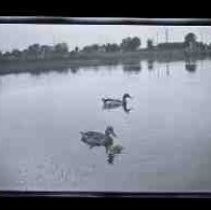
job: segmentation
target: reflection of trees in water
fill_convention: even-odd
[[[0,91],[1,91],[3,84],[1,76],[0,77]]]
[[[110,70],[108,71],[113,70],[117,65],[118,67],[119,61],[118,59],[117,59],[104,59],[106,60],[102,60],[99,64],[98,66],[106,66],[107,70]]]
[[[162,64],[157,66],[156,69],[156,71],[154,71],[156,76],[159,78],[162,77],[169,77],[171,74],[170,75],[171,71],[170,72],[171,63],[169,62],[164,62],[166,63],[162,63]]]
[[[42,63],[37,63],[30,62],[32,63],[19,63],[16,65],[8,63],[3,66],[4,67],[0,69],[0,75],[11,74],[29,73],[30,74],[36,76],[38,76],[44,74],[48,74],[52,72],[65,73],[66,73],[70,72],[74,74],[78,72],[81,67],[82,66],[77,64],[61,63],[55,63],[55,64],[50,62]]]
[[[194,59],[188,59],[186,60],[185,61],[185,68],[188,72],[192,73],[196,72],[197,68],[196,60]]]
[[[38,68],[31,71],[29,73],[34,76],[39,76],[43,74],[48,74],[52,72],[55,72],[63,74],[68,74],[66,73],[70,72],[74,74],[78,72],[80,68],[79,66],[72,66],[70,67],[64,67],[48,69],[42,68]]]
[[[69,69],[65,67],[61,68],[56,68],[48,69],[38,68],[31,71],[30,72],[31,75],[35,76],[39,76],[43,74],[48,74],[52,72],[64,73],[68,73]]]
[[[102,61],[101,64],[108,66],[115,66],[119,64],[119,60],[117,59],[106,59]]]
[[[75,74],[76,73],[78,72],[80,68],[78,67],[80,66],[71,66],[70,69],[71,73]]]
[[[94,65],[93,68],[94,71],[99,71],[99,66],[98,65]]]
[[[171,65],[170,61],[166,61],[161,63],[159,61],[157,66],[156,64],[156,68],[154,68],[154,62],[156,61],[157,63],[157,61],[153,59],[154,60],[148,59],[150,60],[147,60],[148,71],[152,73],[158,77],[161,77],[170,76],[170,69]]]
[[[84,66],[83,70],[86,71],[86,70],[91,71],[98,72],[99,71],[101,66],[96,64],[94,65],[88,66]]]
[[[166,75],[169,76],[170,74],[170,63],[168,61],[166,64]]]
[[[128,62],[124,62],[122,63],[123,67],[123,71],[125,72],[132,73],[140,73],[141,69],[142,71],[141,61],[139,60],[135,60],[133,61]]]
[[[147,59],[148,69],[150,71],[154,69],[154,60],[153,59],[149,59],[148,61]]]

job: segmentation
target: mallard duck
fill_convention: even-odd
[[[105,131],[105,133],[97,132],[96,131],[80,132],[82,136],[81,138],[81,142],[82,141],[90,146],[90,148],[92,148],[96,146],[105,146],[106,150],[106,153],[108,153],[109,149],[113,143],[113,138],[110,136],[116,137],[116,135],[112,126],[108,126]]]
[[[122,100],[118,99],[106,98],[102,98],[103,104],[103,108],[106,109],[112,109],[122,106],[124,110],[124,111],[129,112],[130,110],[131,109],[127,109],[127,98],[133,98],[127,93],[125,93],[122,98]]]

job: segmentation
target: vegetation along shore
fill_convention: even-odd
[[[31,72],[48,71],[56,69],[62,71],[65,69],[69,68],[73,71],[80,67],[87,66],[112,65],[136,62],[138,60],[147,60],[151,61],[156,60],[162,62],[168,62],[176,60],[182,60],[191,58],[198,59],[203,59],[211,56],[211,44],[206,44],[202,42],[198,42],[195,33],[188,33],[184,38],[184,42],[166,42],[155,45],[151,39],[147,39],[147,47],[143,48],[141,46],[141,39],[138,37],[128,37],[122,40],[120,44],[114,43],[109,43],[101,45],[97,44],[88,45],[80,49],[76,46],[73,50],[70,51],[66,43],[59,43],[51,46],[35,44],[31,45],[26,49],[22,50],[15,49],[10,52],[0,52],[0,74],[16,73],[23,72]]]

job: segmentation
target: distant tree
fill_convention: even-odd
[[[134,37],[132,38],[128,37],[128,38],[123,39],[120,46],[122,47],[120,48],[124,51],[133,51],[137,50],[140,46],[141,45],[141,41],[138,37]]]
[[[54,48],[55,50],[56,55],[60,57],[62,57],[68,53],[69,49],[68,50],[68,45],[65,43],[60,43],[56,44]]]
[[[53,58],[54,54],[54,47],[46,45],[42,45],[40,48],[42,49],[40,49],[41,53],[40,51],[40,57],[44,59],[45,58]]]
[[[75,52],[79,52],[79,47],[77,45],[74,50]]]
[[[114,44],[111,44],[109,43],[104,46],[105,47],[105,51],[108,52],[114,52],[119,51],[120,48],[118,44],[112,43]]]
[[[15,57],[16,58],[21,58],[22,54],[23,53],[19,50],[18,49],[14,49],[11,53],[11,55]]]
[[[79,47],[76,46],[73,50],[69,52],[69,55],[72,56],[77,55],[79,51]]]
[[[25,49],[21,52],[22,56],[21,56],[23,60],[24,58],[24,60],[29,58],[29,50],[27,49]]]
[[[10,53],[12,52],[6,51],[7,52],[3,53],[2,58],[5,60],[12,60],[13,58],[12,54]]]
[[[7,57],[11,55],[11,53],[7,51],[2,55],[6,57]]]
[[[197,39],[196,35],[193,33],[189,33],[185,36],[184,41],[185,45],[187,46],[191,43],[195,43]]]
[[[147,47],[148,49],[152,49],[153,47],[153,40],[152,39],[148,39],[147,42]]]
[[[28,54],[27,57],[34,58],[32,59],[37,59],[39,57],[41,50],[41,49],[39,44],[32,44],[34,45],[30,45],[27,50]]]
[[[100,47],[98,44],[92,44],[94,45],[85,46],[83,49],[84,52],[95,52],[99,51]]]
[[[98,44],[95,44],[90,47],[95,51],[98,51],[100,47]]]

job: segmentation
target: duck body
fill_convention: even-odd
[[[118,99],[106,98],[102,98],[103,104],[103,109],[114,109],[119,107],[123,107],[123,108],[125,112],[129,112],[131,110],[127,108],[127,98],[131,98],[132,97],[128,94],[124,94],[122,98],[122,100]]]
[[[105,146],[106,148],[106,152],[107,152],[109,148],[113,143],[113,137],[112,139],[111,135],[116,136],[115,132],[114,134],[113,128],[109,126],[108,128],[107,126],[105,133],[97,132],[96,131],[80,132],[82,136],[81,138],[81,142],[82,141],[90,146],[90,148],[92,148],[96,146]]]
[[[106,99],[104,98],[102,99],[103,103],[105,109],[110,109],[117,108],[123,105],[123,102],[122,101],[117,99],[112,99],[108,98]]]
[[[111,137],[99,132],[91,131],[87,131],[89,132],[81,132],[82,136],[81,140],[86,143],[90,145],[91,146],[104,146],[106,141],[110,140]]]

